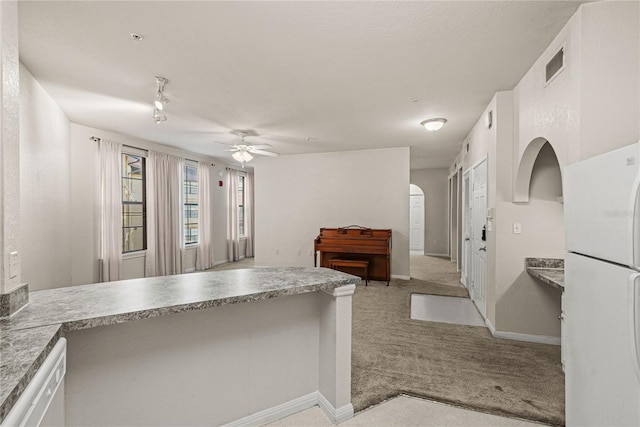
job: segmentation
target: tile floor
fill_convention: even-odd
[[[418,320],[449,323],[476,326],[485,326],[485,322],[470,298],[444,296],[417,294],[411,294],[411,310],[410,315],[411,319]]]
[[[392,399],[381,404],[367,409],[357,414],[353,418],[338,424],[342,426],[391,426],[395,427],[404,426],[471,426],[478,427],[485,426],[508,427],[537,427],[539,424],[523,420],[497,416],[463,409],[439,403],[403,395]],[[321,427],[334,425],[319,407],[316,406],[306,410],[266,425],[270,427]]]

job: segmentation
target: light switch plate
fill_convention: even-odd
[[[519,223],[513,223],[513,234],[521,234],[521,224]]]
[[[14,252],[10,252],[9,267],[9,277],[12,278],[16,277],[18,273],[18,252],[16,251],[12,251]]]

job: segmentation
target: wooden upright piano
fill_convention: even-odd
[[[391,240],[392,231],[388,229],[374,229],[357,226],[349,226],[340,228],[321,228],[319,233],[314,242],[314,266],[317,266],[317,253],[320,252],[320,266],[330,268],[332,259],[341,260],[368,260],[368,279],[385,281],[389,284],[391,273],[390,269],[391,251],[392,247]],[[355,274],[352,270],[346,272]]]

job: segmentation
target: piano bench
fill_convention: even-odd
[[[354,268],[362,268],[364,273],[365,286],[368,286],[368,274],[369,260],[353,260],[337,259],[335,258],[330,260],[330,268],[332,269],[342,271],[337,267]]]

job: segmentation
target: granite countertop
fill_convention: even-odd
[[[564,259],[548,258],[525,258],[525,268],[527,273],[547,284],[564,291]]]
[[[0,331],[0,423],[4,419],[48,355],[62,333],[61,324],[23,330],[9,331]]]
[[[29,304],[9,319],[0,319],[0,423],[4,418],[44,360],[60,335],[65,331],[84,329],[183,312],[324,290],[331,291],[338,287],[360,283],[360,278],[326,268],[282,267],[259,267],[251,269],[205,272],[66,287],[29,293]]]

